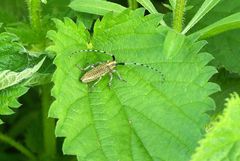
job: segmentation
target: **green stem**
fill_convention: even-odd
[[[128,2],[129,8],[133,10],[138,8],[138,4],[136,0],[128,0]]]
[[[173,12],[173,29],[178,32],[181,32],[183,27],[183,17],[185,9],[185,0],[176,0],[176,4],[175,8]]]
[[[40,33],[42,29],[41,16],[41,1],[39,0],[27,0],[27,2],[29,13],[30,22],[33,29],[39,33]]]
[[[50,118],[48,118],[48,111],[50,106],[52,102],[50,91],[51,89],[51,85],[49,84],[42,86],[42,93],[41,97],[42,101],[42,117],[43,129],[44,147],[44,154],[48,155],[46,156],[50,156],[54,157],[56,153],[56,140],[54,131],[55,127],[55,123],[54,119]]]
[[[1,133],[0,134],[0,140],[12,146],[16,149],[18,150],[27,157],[32,160],[36,160],[36,156],[35,158],[34,154],[21,144],[17,142],[11,138],[6,135],[5,135]]]

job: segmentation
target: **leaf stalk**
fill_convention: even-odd
[[[176,0],[176,6],[174,7],[175,9],[173,11],[173,29],[178,32],[181,32],[183,27],[183,23],[185,7],[185,2],[186,4],[185,0]]]
[[[35,161],[36,159],[35,155],[25,147],[21,144],[17,142],[8,136],[2,133],[0,133],[0,139],[1,141],[6,143],[10,145],[19,151],[23,154],[30,159]]]
[[[48,111],[50,106],[52,102],[50,91],[51,91],[51,84],[48,84],[41,87],[42,91],[41,95],[42,103],[42,117],[43,129],[44,147],[45,153],[47,156],[51,156],[54,157],[56,153],[56,140],[54,131],[55,127],[55,123],[54,119],[50,118],[48,118]]]
[[[29,13],[29,17],[32,28],[39,33],[40,33],[42,29],[41,14],[41,1],[39,0],[27,0],[28,9]]]
[[[138,4],[136,0],[128,0],[128,2],[129,8],[133,10],[138,8]]]

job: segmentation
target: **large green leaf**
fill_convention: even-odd
[[[145,16],[143,10],[131,11],[127,10],[118,15],[108,14],[95,24],[93,37],[91,39],[83,24],[76,25],[71,19],[59,20],[55,20],[57,31],[50,31],[47,36],[56,43],[49,48],[57,53],[54,63],[57,67],[53,80],[55,85],[52,92],[56,100],[52,105],[49,112],[50,117],[58,118],[56,133],[57,137],[66,137],[63,146],[63,150],[65,154],[77,155],[78,160],[91,161],[121,160],[126,161],[141,161],[156,160],[179,161],[188,161],[198,141],[203,136],[201,131],[209,119],[205,112],[214,109],[214,102],[208,96],[218,90],[218,85],[208,82],[209,78],[216,72],[215,68],[205,65],[213,58],[207,53],[198,53],[205,43],[204,41],[197,42],[167,28],[159,27],[159,21],[162,17],[157,14]],[[104,50],[114,54],[119,62],[137,62],[149,65],[162,71],[165,76],[165,81],[161,81],[161,75],[150,69],[138,66],[124,66],[118,67],[118,71],[127,82],[123,82],[114,77],[112,87],[108,88],[109,77],[105,77],[94,88],[80,82],[79,78],[83,73],[75,66],[78,64],[83,67],[96,62],[110,59],[109,57],[95,53],[82,53],[71,55],[75,51],[89,47]]]
[[[192,160],[193,161],[224,161],[228,160],[235,161],[239,161],[240,159],[240,134],[239,136],[240,130],[240,100],[239,96],[235,93],[233,94],[232,94],[230,99],[227,100],[226,109],[224,110],[224,114],[220,117],[219,118],[220,121],[213,124],[213,129],[207,134],[205,139],[201,140],[200,145],[201,146],[197,148],[197,152],[193,155]]]

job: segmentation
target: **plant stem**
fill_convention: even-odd
[[[42,86],[42,97],[41,95],[42,103],[42,116],[43,130],[44,148],[44,154],[48,155],[46,156],[50,156],[54,157],[56,153],[56,140],[54,131],[55,127],[55,123],[54,119],[50,118],[48,118],[48,111],[50,106],[52,102],[51,95],[50,96],[51,85],[49,84]]]
[[[27,0],[27,2],[29,13],[30,22],[33,29],[39,33],[40,33],[42,29],[41,16],[41,1],[39,0]]]
[[[12,146],[16,149],[18,150],[27,157],[32,160],[36,160],[36,156],[35,158],[34,154],[21,144],[17,142],[11,138],[6,135],[5,135],[2,133],[0,133],[0,140]]]
[[[185,0],[176,0],[176,4],[175,8],[173,12],[173,29],[178,32],[181,32],[183,27],[183,21],[184,17],[183,17],[185,9]]]
[[[138,8],[138,4],[136,0],[128,0],[128,2],[129,8],[133,10]]]

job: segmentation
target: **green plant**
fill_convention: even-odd
[[[230,2],[217,0],[194,0],[189,2],[182,0],[172,0],[162,2],[146,0],[129,0],[121,3],[99,0],[75,0],[71,1],[59,0],[42,1],[38,0],[26,0],[26,4],[19,0],[9,1],[3,0],[0,10],[0,81],[0,102],[1,126],[0,141],[4,143],[0,150],[0,160],[39,160],[43,161],[56,160],[75,160],[75,155],[79,161],[158,161],[162,160],[171,161],[203,161],[208,160],[217,161],[229,159],[236,161],[240,160],[239,137],[239,97],[237,93],[232,94],[224,109],[224,101],[230,93],[239,91],[239,52],[237,35],[240,27],[240,3],[236,0]],[[165,77],[164,82],[158,73],[143,67],[129,65],[116,67],[118,71],[127,82],[120,81],[114,76],[112,87],[107,86],[109,79],[107,75],[93,88],[89,85],[83,83],[78,79],[84,74],[76,65],[83,67],[97,62],[111,60],[109,56],[91,52],[72,54],[81,49],[97,49],[106,51],[114,54],[119,62],[136,62],[149,65],[161,71]],[[23,107],[13,110],[22,104]]]

